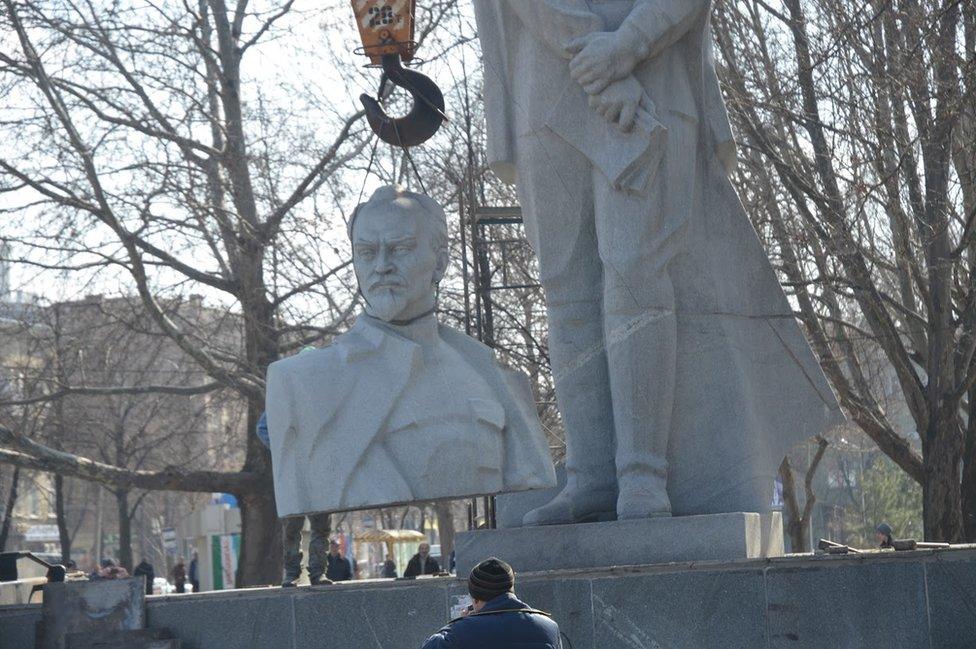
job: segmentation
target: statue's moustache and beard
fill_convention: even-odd
[[[367,305],[366,311],[374,317],[384,321],[396,320],[401,315],[408,305],[407,286],[405,281],[398,277],[384,277],[370,283],[364,295]]]

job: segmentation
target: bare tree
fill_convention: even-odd
[[[870,0],[866,3],[830,0],[787,0],[772,4],[759,0],[721,3],[716,10],[716,34],[733,122],[740,135],[744,163],[736,181],[786,281],[813,346],[846,412],[886,455],[923,486],[925,537],[942,540],[976,539],[976,419],[972,415],[976,393],[976,145],[974,126],[976,10],[971,0]],[[896,385],[920,439],[920,450],[884,409],[869,358],[879,349],[884,356],[886,385]]]
[[[811,517],[816,500],[816,496],[813,486],[814,477],[828,446],[828,440],[821,436],[817,436],[817,450],[805,471],[803,484],[804,490],[804,501],[802,509],[799,504],[793,469],[789,456],[785,457],[779,468],[779,475],[783,485],[783,497],[786,515],[785,529],[790,540],[792,552],[806,552],[810,550],[807,541],[810,533]]]
[[[230,8],[221,0],[175,5],[62,5],[4,0],[1,92],[5,104],[30,107],[0,126],[6,143],[0,161],[0,190],[8,197],[6,213],[20,217],[21,226],[11,237],[14,261],[71,274],[77,281],[117,281],[137,294],[154,332],[169,337],[211,380],[203,385],[98,385],[99,393],[164,392],[170,394],[201,394],[219,385],[236,391],[247,403],[247,429],[252,431],[262,408],[266,365],[297,345],[329,335],[348,313],[353,295],[336,279],[346,266],[342,258],[326,256],[329,223],[310,228],[313,198],[322,194],[344,163],[360,153],[364,140],[358,114],[345,101],[336,106],[310,85],[302,96],[284,80],[260,78],[259,45],[279,29],[298,29],[310,16],[297,16],[291,2],[253,6],[245,0]],[[114,488],[174,488],[235,492],[242,505],[244,533],[239,581],[248,584],[277,581],[280,551],[270,480],[269,453],[251,433],[241,472],[190,471],[185,473],[135,470],[60,454],[10,429],[5,432],[5,460],[98,480]],[[208,294],[240,319],[240,343],[233,348],[202,336],[167,305],[190,291]],[[303,110],[317,111],[301,142],[269,132],[290,125]],[[307,299],[325,296],[312,310]]]

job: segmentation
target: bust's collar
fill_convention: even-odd
[[[410,343],[420,346],[427,346],[436,343],[439,337],[438,330],[438,322],[435,314],[431,313],[405,324],[395,324],[378,319],[364,312],[357,318],[357,324],[362,322],[365,335],[369,336],[372,343],[376,346],[380,344],[384,335],[391,335]]]
[[[344,361],[350,361],[362,355],[373,353],[384,344],[384,341],[393,340],[400,344],[415,349],[419,349],[420,345],[417,341],[406,335],[402,327],[386,323],[365,313],[360,313],[352,327],[341,337],[341,344],[336,345],[342,356]],[[418,328],[423,327],[430,327],[426,335],[435,340],[439,337],[438,324],[435,316],[432,314],[426,318],[406,326]]]

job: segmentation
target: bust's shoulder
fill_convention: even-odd
[[[270,364],[268,370],[269,377],[278,376],[300,376],[309,374],[321,368],[327,368],[340,363],[340,354],[335,342],[325,347],[307,351],[288,357],[280,359]]]
[[[438,329],[438,334],[442,340],[461,352],[467,355],[484,358],[494,358],[494,353],[491,348],[475,338],[449,326],[443,324],[439,324]]]

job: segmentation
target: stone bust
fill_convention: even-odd
[[[449,264],[446,215],[432,198],[393,187],[382,187],[356,209],[347,229],[353,248],[353,266],[365,307],[352,328],[327,347],[274,362],[268,369],[266,405],[279,516],[362,508],[548,487],[555,484],[554,471],[526,377],[499,366],[487,346],[436,321],[436,289]]]

